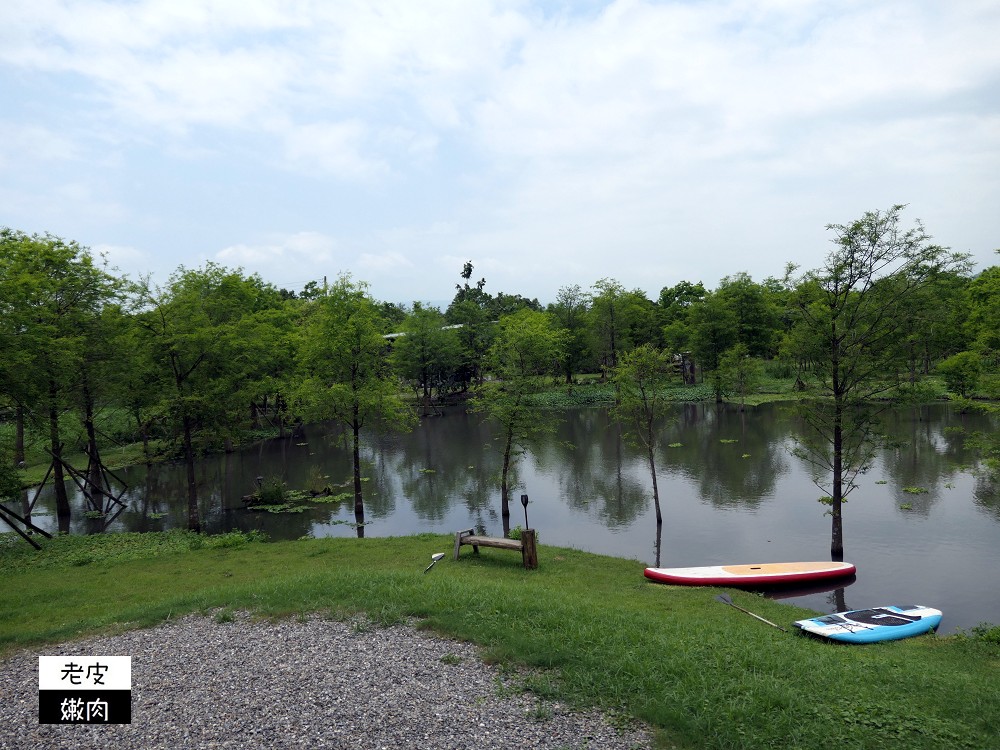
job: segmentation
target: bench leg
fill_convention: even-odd
[[[538,563],[535,533],[534,529],[524,529],[521,535],[523,564],[525,569],[538,569]]]

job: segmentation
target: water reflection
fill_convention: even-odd
[[[664,525],[656,529],[648,464],[642,451],[629,444],[604,409],[570,410],[554,435],[544,437],[520,458],[513,493],[531,496],[531,519],[544,544],[567,546],[672,566],[828,558],[830,525],[807,466],[790,454],[799,420],[788,409],[771,405],[744,412],[712,404],[684,404],[663,424],[656,456]],[[990,417],[954,414],[944,405],[890,412],[883,423],[890,442],[849,498],[845,513],[846,558],[858,566],[858,581],[850,586],[854,606],[920,601],[935,607],[948,602],[946,622],[1000,621],[1000,597],[965,596],[954,584],[959,577],[967,590],[994,590],[988,571],[1000,564],[1000,500],[988,484],[964,469],[973,459],[959,432],[993,429]],[[448,533],[470,526],[494,535],[503,532],[499,512],[500,451],[494,430],[476,415],[454,411],[424,420],[410,435],[370,434],[362,448],[367,535],[384,536],[426,531]],[[258,477],[280,477],[291,490],[328,483],[336,493],[350,493],[351,463],[343,432],[333,425],[312,425],[299,437],[259,444],[238,453],[211,457],[197,464],[197,478],[204,529],[211,532],[258,529],[278,539],[355,534],[353,502],[314,503],[303,513],[275,514],[248,511],[240,498],[254,491]],[[149,531],[186,525],[184,467],[164,465],[123,470],[129,507],[113,526],[113,530]],[[841,591],[798,595],[795,601],[819,609],[840,608],[847,595]],[[54,502],[48,489],[40,497],[32,520],[47,530],[55,527]],[[89,531],[80,496],[71,490],[74,534]]]
[[[788,453],[786,445],[791,423],[777,423],[750,417],[731,405],[686,404],[681,410],[679,420],[665,429],[666,438],[661,445],[662,460],[667,467],[689,477],[697,484],[701,498],[719,508],[735,508],[754,509],[774,493],[777,482],[788,470]]]

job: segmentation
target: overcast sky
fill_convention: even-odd
[[[612,278],[657,298],[660,288],[688,279],[714,288],[721,277],[745,271],[756,280],[782,275],[786,262],[816,268],[830,250],[828,224],[849,222],[868,211],[904,202],[907,225],[920,218],[937,243],[972,254],[980,270],[1000,258],[1000,90],[1000,4],[995,0],[764,0],[674,1],[282,0],[1,0],[0,19],[0,226],[59,235],[105,253],[122,272],[163,282],[178,265],[197,268],[209,260],[255,273],[288,290],[348,271],[382,301],[450,300],[466,259],[491,293],[502,291],[552,301],[560,287]]]

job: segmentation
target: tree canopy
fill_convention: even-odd
[[[600,278],[588,289],[565,284],[547,307],[514,291],[494,293],[468,260],[446,311],[416,303],[410,308],[373,299],[366,284],[343,274],[332,284],[310,280],[298,294],[279,289],[257,276],[209,262],[199,269],[178,268],[162,286],[118,276],[87,248],[51,235],[0,228],[0,420],[16,424],[8,463],[24,460],[24,430],[43,435],[56,472],[61,472],[63,445],[71,440],[97,456],[102,439],[96,427],[103,409],[115,408],[128,415],[137,440],[166,454],[182,456],[188,466],[189,526],[199,529],[201,516],[193,466],[200,452],[225,446],[270,422],[283,432],[286,419],[335,419],[353,436],[356,511],[363,513],[358,435],[376,422],[402,429],[413,422],[413,410],[402,396],[411,388],[424,414],[438,413],[439,401],[468,397],[503,433],[502,505],[506,508],[516,456],[534,431],[550,424],[529,406],[535,390],[556,375],[572,389],[582,373],[611,377],[624,400],[655,352],[664,376],[677,385],[708,384],[718,400],[735,393],[745,398],[763,371],[796,375],[807,399],[801,455],[815,465],[834,518],[833,547],[836,551],[840,506],[871,454],[873,413],[929,373],[942,377],[957,398],[988,387],[1000,361],[1000,266],[972,275],[963,257],[933,243],[920,223],[904,228],[901,205],[844,224],[829,225],[834,247],[820,268],[759,282],[739,270],[724,276],[714,290],[699,281],[677,280],[654,299],[611,278]],[[70,513],[61,473],[56,477],[59,516]]]
[[[811,462],[821,473],[816,482],[828,492],[832,524],[831,552],[836,558],[843,555],[842,507],[844,498],[855,488],[855,478],[871,463],[876,413],[887,405],[897,386],[898,343],[905,324],[907,302],[943,273],[965,269],[966,258],[933,243],[919,221],[909,230],[901,227],[902,204],[885,211],[871,211],[847,225],[830,224],[834,246],[822,268],[807,272],[797,285],[794,300],[797,316],[795,324],[804,334],[795,340],[809,342],[808,356],[812,358],[812,373],[824,397],[804,400],[803,416],[812,430],[802,441],[799,455]]]

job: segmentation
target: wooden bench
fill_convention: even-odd
[[[537,569],[538,563],[534,529],[528,529],[521,532],[521,539],[499,538],[475,535],[475,529],[459,530],[455,536],[454,559],[458,561],[461,545],[472,545],[474,554],[479,554],[479,546],[521,551],[523,564],[526,569]]]

